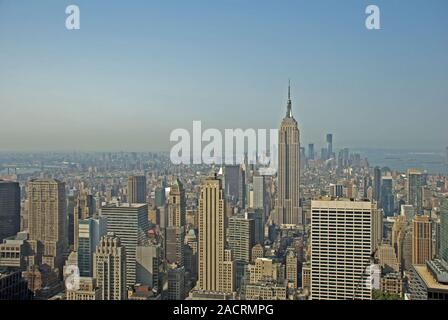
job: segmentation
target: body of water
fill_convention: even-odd
[[[427,172],[431,174],[441,174],[448,175],[448,161],[444,152],[436,151],[401,150],[387,149],[353,149],[353,152],[360,153],[362,158],[368,158],[370,166],[388,167],[393,170],[402,171],[412,168]]]

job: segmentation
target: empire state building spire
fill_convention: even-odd
[[[292,105],[290,93],[290,80],[288,80],[288,95],[287,110],[286,117],[288,118],[292,118]]]

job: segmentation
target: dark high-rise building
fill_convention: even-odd
[[[14,235],[20,231],[20,188],[18,182],[0,180],[0,242],[4,239],[10,237]]]
[[[146,203],[146,177],[144,176],[129,176],[128,179],[128,202],[132,204],[133,203]]]
[[[180,266],[184,266],[184,243],[183,243],[185,236],[184,227],[168,226],[165,229],[165,258],[168,263],[175,263]]]
[[[379,167],[375,167],[374,170],[374,174],[373,185],[374,183],[373,192],[373,199],[378,202],[380,202],[381,196],[381,170]]]
[[[166,294],[166,300],[185,300],[185,274],[186,272],[185,267],[181,266],[182,267],[174,266],[169,266],[167,273],[167,286],[168,286]]]
[[[394,202],[393,185],[393,181],[392,177],[383,177],[382,179],[381,194],[381,206],[383,209],[385,217],[386,216],[393,216],[394,210]]]
[[[312,143],[310,143],[308,147],[308,159],[310,160],[314,160],[314,144]]]
[[[28,288],[27,281],[23,279],[20,271],[10,271],[3,273],[0,272],[0,300],[31,300],[32,294]]]
[[[327,149],[327,159],[328,159],[332,158],[333,152],[333,136],[332,134],[328,134],[326,135]]]
[[[164,207],[165,205],[166,200],[165,189],[164,187],[157,187],[155,190],[155,204],[157,208]]]
[[[68,235],[68,244],[70,248],[74,248],[75,237],[74,232],[75,234],[75,216],[76,196],[73,194],[69,194],[71,195],[67,195],[67,215]]]
[[[423,195],[424,177],[420,171],[410,169],[408,170],[407,191],[407,198],[408,196],[407,202],[409,205],[413,205],[417,213],[417,214],[421,214],[423,210]]]
[[[362,180],[362,194],[364,199],[367,199],[368,197],[368,191],[371,186],[372,182],[371,183],[371,178],[368,174],[367,176],[364,176]]]
[[[224,170],[225,196],[228,201],[233,204],[240,204],[243,208],[245,200],[245,173],[242,169],[240,165],[225,165]]]
[[[302,172],[304,170],[306,163],[306,156],[305,149],[304,147],[300,147],[299,152],[300,152],[299,159],[300,171]]]
[[[254,220],[254,243],[257,244],[263,244],[264,242],[264,233],[265,219],[264,210],[262,209],[248,209],[247,213],[247,217]]]
[[[106,222],[104,218],[100,217],[99,219],[87,218],[89,219],[79,220],[78,237],[77,257],[78,265],[81,277],[92,277],[93,273],[93,255],[100,240],[102,236],[106,235]]]

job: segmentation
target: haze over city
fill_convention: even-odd
[[[287,82],[291,77],[295,113],[302,133],[301,142],[324,145],[326,132],[333,132],[338,146],[443,151],[447,143],[448,93],[445,87],[448,81],[446,1],[375,1],[381,9],[381,30],[367,30],[364,25],[366,1],[257,1],[256,8],[251,1],[166,1],[98,2],[76,1],[81,9],[81,29],[72,31],[65,29],[65,7],[72,2],[0,1],[0,137],[0,150],[38,151],[43,150],[122,150],[127,151],[170,150],[169,133],[178,127],[191,130],[192,120],[202,120],[204,128],[276,128],[284,113]]]

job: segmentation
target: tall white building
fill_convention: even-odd
[[[94,255],[94,263],[93,267],[94,271],[94,277],[97,281],[97,284],[100,289],[100,294],[101,300],[122,300],[127,299],[126,280],[126,260],[125,249],[116,235],[112,233],[108,233],[107,235],[102,237]]]
[[[380,241],[382,232],[382,214],[375,203],[368,201],[358,201],[343,199],[324,198],[319,200],[313,200],[311,204],[311,299],[322,300],[331,300],[372,299],[372,288],[369,284],[370,276],[371,257]]]
[[[113,232],[120,240],[125,249],[126,254],[127,284],[129,286],[136,284],[136,256],[137,246],[143,245],[146,243],[147,233],[149,229],[148,214],[148,209],[147,204],[111,204],[101,208],[101,216],[107,218],[107,232]]]
[[[208,291],[230,293],[234,291],[234,263],[229,259],[230,254],[225,249],[225,207],[224,194],[221,180],[216,177],[206,179],[202,182],[199,201],[198,220],[199,224],[198,243],[198,276],[197,289],[201,291]]]

